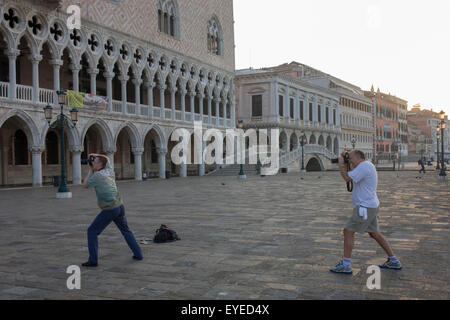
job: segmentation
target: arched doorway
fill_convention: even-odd
[[[314,157],[310,159],[307,164],[306,169],[307,172],[317,172],[322,171],[322,169],[319,160],[316,158]]]
[[[135,162],[134,155],[132,149],[131,137],[127,129],[123,128],[120,132],[117,138],[116,145],[116,152],[114,156],[114,161],[116,172],[116,178],[120,180],[124,180],[133,179],[135,174],[134,170],[134,166]]]
[[[158,134],[158,133],[155,129],[151,129],[147,134],[144,140],[143,170],[148,178],[159,178],[159,170],[160,166],[159,159],[158,149],[161,148],[161,139]]]
[[[32,178],[31,155],[29,151],[29,146],[32,141],[31,132],[23,120],[18,117],[14,116],[7,120],[0,128],[0,185],[4,186],[11,185],[17,185],[28,184],[32,182]]]

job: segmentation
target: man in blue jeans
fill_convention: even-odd
[[[114,221],[114,222],[121,232],[133,253],[133,259],[138,260],[142,260],[143,258],[141,249],[137,243],[133,234],[128,227],[125,215],[125,209],[121,198],[116,186],[114,170],[109,165],[109,160],[105,155],[91,154],[95,159],[90,166],[89,172],[84,181],[84,187],[87,188],[91,187],[95,188],[96,193],[99,206],[102,210],[87,230],[89,254],[89,261],[81,265],[85,267],[98,267],[98,237],[109,224]]]

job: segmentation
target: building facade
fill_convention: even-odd
[[[86,168],[80,164],[80,159],[93,152],[107,154],[114,165],[118,179],[142,179],[142,174],[164,178],[167,170],[183,177],[189,174],[205,175],[209,168],[204,165],[173,165],[170,154],[176,142],[171,141],[171,133],[178,128],[184,128],[193,133],[194,121],[202,122],[204,129],[217,128],[222,131],[235,127],[234,84],[234,40],[232,0],[193,0],[189,1],[165,0],[112,1],[106,0],[78,1],[0,0],[0,185],[32,184],[38,186],[59,173],[61,162],[59,132],[49,126],[44,118],[43,109],[48,103],[56,107],[58,89],[77,91],[105,97],[108,101],[106,110],[79,109],[79,123],[65,132],[68,181],[79,184]],[[81,28],[69,29],[73,16],[66,13],[69,5],[78,5],[81,12]]]
[[[278,66],[270,69],[286,73],[292,76],[312,84],[334,92],[339,98],[340,114],[341,140],[339,153],[353,148],[352,139],[355,143],[355,148],[362,150],[365,154],[367,159],[373,159],[374,147],[373,141],[374,137],[374,121],[372,100],[364,95],[364,92],[357,86],[349,83],[306,65],[296,62],[291,63]]]
[[[377,162],[386,162],[399,159],[401,161],[407,160],[408,154],[408,128],[406,116],[407,112],[407,101],[399,98],[393,95],[381,92],[379,87],[375,93],[373,86],[372,85],[371,91],[366,91],[365,93],[367,97],[371,97],[374,101],[375,105],[376,125],[376,156]]]
[[[434,109],[425,109],[421,108],[420,103],[412,107],[407,116],[408,118],[408,126],[411,128],[409,138],[409,157],[411,161],[416,161],[421,157],[435,161],[438,157],[438,152],[441,160],[442,142],[437,140],[437,128],[441,120],[440,117],[440,113],[432,110]],[[444,159],[450,159],[450,133],[448,116],[445,116],[446,126],[444,133]],[[440,137],[442,133],[439,131]]]
[[[334,91],[312,84],[281,71],[266,69],[255,70],[248,69],[236,71],[236,121],[242,121],[245,129],[278,129],[280,133],[279,137],[280,159],[281,168],[285,167],[290,171],[300,170],[302,165],[301,148],[301,137],[306,134],[306,144],[304,148],[305,158],[303,164],[307,171],[323,170],[331,167],[330,160],[337,158],[340,148],[341,139],[339,98]]]

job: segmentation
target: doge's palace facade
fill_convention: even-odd
[[[170,159],[171,150],[177,142],[171,141],[171,135],[176,128],[184,128],[193,134],[195,122],[202,122],[203,129],[216,128],[222,131],[235,127],[234,82],[234,37],[232,0],[137,0],[133,1],[107,0],[74,1],[0,0],[0,185],[32,184],[38,186],[50,181],[51,177],[59,175],[61,162],[59,132],[49,127],[42,110],[48,103],[58,110],[55,91],[70,90],[107,97],[107,110],[79,109],[79,123],[65,132],[66,140],[67,177],[75,184],[79,184],[86,169],[79,161],[90,153],[105,153],[113,161],[117,178],[142,180],[142,175],[165,178],[168,170],[173,176],[204,175],[210,168],[203,164],[197,165],[183,164],[176,166]],[[71,5],[79,6],[81,13],[81,29],[70,29],[68,23],[73,15],[66,10]]]

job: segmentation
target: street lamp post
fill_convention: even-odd
[[[306,172],[304,165],[304,144],[305,146],[307,142],[307,138],[305,133],[303,132],[302,136],[300,137],[300,141],[302,149],[302,165],[301,172],[304,173]]]
[[[437,164],[436,169],[439,170],[440,170],[440,166],[439,151],[440,134],[440,126],[438,125],[436,134],[437,144]]]
[[[356,145],[356,140],[355,136],[353,136],[351,141],[353,148],[354,150]]]
[[[445,139],[444,134],[446,125],[445,118],[445,112],[443,111],[440,112],[440,116],[441,122],[440,121],[441,137],[441,160],[442,158],[441,166],[441,170],[439,176],[443,179],[445,179],[446,175],[446,168],[444,160],[444,156],[445,152],[444,147],[444,141]]]
[[[246,176],[244,172],[244,167],[242,163],[240,165],[239,179],[246,179]],[[243,120],[238,120],[238,127],[239,129],[243,129]],[[246,151],[245,148],[245,139],[244,141],[244,155]],[[245,160],[245,157],[244,158]]]
[[[72,194],[67,187],[66,179],[65,156],[64,130],[66,120],[69,127],[71,125],[76,126],[78,119],[78,110],[74,107],[70,112],[71,117],[70,121],[63,111],[64,105],[67,104],[67,97],[66,93],[62,90],[56,92],[58,96],[58,102],[60,105],[60,113],[57,121],[51,126],[51,121],[53,117],[52,112],[53,108],[48,104],[44,109],[44,113],[45,117],[48,122],[50,128],[57,128],[59,124],[61,131],[61,179],[60,184],[57,195],[57,199],[71,198]]]

